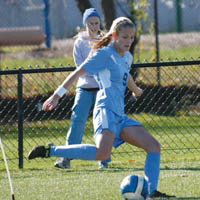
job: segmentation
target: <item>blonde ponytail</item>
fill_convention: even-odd
[[[111,43],[112,39],[112,34],[107,34],[103,37],[101,38],[103,39],[101,39],[96,43],[93,45],[92,49],[98,49],[104,47],[102,46],[107,46]]]

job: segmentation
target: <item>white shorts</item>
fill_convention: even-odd
[[[93,115],[93,119],[94,131],[95,131],[94,135],[94,139],[96,138],[97,134],[100,134],[104,129],[108,129],[115,134],[115,137],[113,145],[116,148],[125,142],[120,138],[120,134],[122,130],[124,127],[133,126],[143,126],[139,122],[130,118],[125,114],[122,116],[120,116],[116,114],[109,109],[103,107],[101,108],[95,109]]]

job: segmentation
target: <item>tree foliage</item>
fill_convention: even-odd
[[[132,45],[130,50],[133,55],[134,53],[135,48],[138,43],[140,39],[141,34],[144,32],[144,22],[147,22],[148,20],[148,16],[147,9],[150,5],[149,6],[148,0],[127,0],[127,2],[129,6],[130,11],[130,15],[128,17],[136,24],[137,30],[135,37],[135,39]]]
[[[75,0],[75,1],[77,5],[77,6],[82,14],[83,16],[84,11],[87,9],[92,7],[92,6],[89,0]]]
[[[103,13],[104,28],[107,30],[109,30],[111,26],[112,22],[116,17],[115,5],[113,0],[101,0],[102,13]]]

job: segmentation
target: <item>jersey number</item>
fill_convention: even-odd
[[[127,73],[124,73],[123,80],[123,85],[125,86],[127,81],[128,75]]]

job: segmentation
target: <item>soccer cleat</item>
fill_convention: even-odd
[[[55,162],[54,165],[55,167],[63,169],[69,169],[70,167],[70,160],[72,159],[65,158],[61,158],[61,159]]]
[[[28,157],[29,160],[39,157],[43,158],[47,158],[50,157],[50,147],[54,145],[53,144],[49,144],[45,146],[39,146],[35,147],[29,152]]]
[[[168,198],[176,197],[173,195],[168,195],[164,193],[162,193],[156,190],[156,191],[152,193],[149,197],[152,198],[162,198],[160,199],[165,198],[169,199]]]
[[[104,161],[99,161],[98,164],[99,165],[99,169],[107,169],[108,167],[108,163]]]

